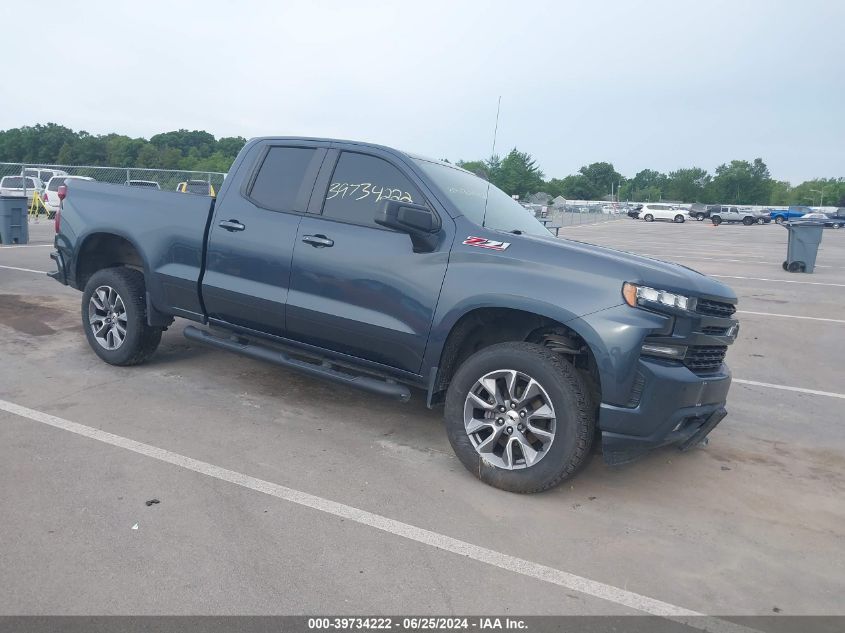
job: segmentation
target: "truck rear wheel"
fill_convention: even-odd
[[[146,360],[158,347],[163,329],[149,326],[146,319],[145,287],[143,274],[136,270],[123,267],[105,268],[93,274],[86,284],[82,298],[82,323],[90,346],[101,359],[112,365],[125,366],[138,364]]]
[[[551,488],[576,472],[590,453],[595,427],[595,414],[588,387],[578,371],[561,357],[539,345],[520,342],[510,342],[490,346],[469,357],[457,370],[448,388],[445,407],[445,422],[448,438],[458,458],[471,473],[491,486],[516,493],[535,493]]]

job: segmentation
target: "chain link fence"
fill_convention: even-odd
[[[529,209],[534,212],[536,218],[545,224],[555,235],[560,228],[576,225],[597,224],[627,218],[627,208],[622,206],[615,208],[610,212],[604,209],[601,203],[596,205],[572,208],[564,208],[529,204]]]
[[[0,184],[4,176],[26,176],[32,178],[40,190],[31,192],[28,178],[12,181],[7,180],[3,187],[9,186],[26,187],[25,195],[32,201],[36,194],[42,198],[51,176],[82,176],[91,178],[97,181],[113,184],[156,188],[167,191],[176,191],[180,183],[192,181],[200,181],[210,184],[217,193],[223,182],[225,174],[220,172],[212,172],[124,167],[112,167],[75,165],[16,163],[0,162]],[[37,203],[31,206],[33,214],[37,215],[42,212]],[[15,191],[16,195],[21,195],[22,191]]]

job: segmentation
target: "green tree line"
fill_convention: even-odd
[[[242,137],[225,137],[218,139],[208,132],[181,130],[157,134],[148,139],[131,137],[114,133],[102,135],[92,135],[85,131],[76,132],[66,127],[52,123],[0,131],[0,161],[42,164],[85,165],[227,172],[237,154],[247,141]]]
[[[542,192],[553,198],[559,196],[569,199],[606,199],[613,191],[619,200],[646,201],[669,200],[683,202],[726,203],[772,205],[818,205],[823,198],[825,205],[845,206],[845,178],[817,178],[796,185],[773,178],[762,159],[732,161],[718,166],[713,174],[700,167],[683,168],[667,173],[644,168],[629,179],[618,172],[610,162],[598,162],[584,166],[576,173],[560,178],[548,178],[530,154],[514,148],[504,158],[497,156],[482,160],[458,161],[458,165],[488,180],[509,194],[523,198]],[[51,123],[0,131],[0,161],[8,162],[150,168],[226,172],[246,141],[243,137],[225,137],[217,139],[209,132],[180,130],[157,134],[148,140],[114,133],[95,135]]]
[[[760,157],[752,161],[736,160],[718,166],[713,174],[700,167],[683,168],[667,173],[645,168],[629,179],[616,171],[612,163],[598,162],[581,167],[577,174],[545,180],[545,175],[531,155],[514,148],[503,158],[495,156],[485,160],[457,161],[458,165],[488,180],[511,195],[519,195],[521,199],[542,192],[552,198],[562,196],[567,199],[594,200],[610,199],[611,191],[616,199],[642,202],[663,200],[690,203],[695,202],[784,206],[789,205],[819,205],[823,200],[824,206],[845,206],[845,178],[817,178],[796,185],[772,178],[768,168]]]

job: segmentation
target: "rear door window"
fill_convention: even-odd
[[[47,188],[50,191],[57,191],[60,185],[64,184],[66,177],[53,177],[50,181]]]
[[[314,163],[319,157],[317,150],[312,148],[284,147],[271,147],[267,152],[247,195],[254,203],[269,210],[302,212],[306,209],[318,166]]]
[[[425,204],[423,196],[412,182],[396,167],[383,159],[368,155],[350,152],[342,152],[336,166],[326,196],[323,208],[323,216],[342,221],[382,229],[374,220],[377,210],[383,205],[385,200],[397,200],[417,204]]]

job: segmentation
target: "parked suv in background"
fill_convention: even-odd
[[[48,183],[51,178],[55,176],[67,176],[68,174],[64,170],[49,168],[43,168],[40,167],[36,168],[27,168],[23,170],[23,175],[40,179],[44,183]]]
[[[7,196],[24,196],[24,185],[28,204],[31,204],[33,198],[36,192],[41,195],[44,190],[44,184],[39,178],[27,176],[25,184],[23,176],[4,176],[0,182],[0,195]]]
[[[712,207],[701,203],[693,203],[688,212],[688,216],[697,220],[698,221],[702,221],[707,218],[709,218]]]
[[[90,181],[95,179],[90,177],[80,176],[57,175],[51,178],[47,184],[43,194],[42,199],[47,210],[49,219],[53,218],[60,207],[60,200],[58,196],[58,190],[59,186],[70,180],[86,180]]]
[[[710,216],[711,221],[714,225],[718,225],[722,223],[733,223],[740,222],[746,225],[752,225],[758,223],[758,216],[752,211],[748,209],[744,209],[734,206],[721,206],[713,209]]]
[[[639,217],[647,222],[651,222],[655,220],[666,220],[678,223],[683,223],[685,219],[683,211],[679,210],[668,204],[645,204],[639,213]]]

